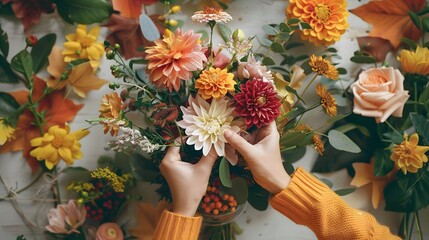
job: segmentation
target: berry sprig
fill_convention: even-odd
[[[206,193],[203,198],[200,204],[200,208],[207,214],[211,214],[216,215],[224,213],[236,212],[237,202],[234,197],[234,196],[224,193],[221,197],[220,193],[219,188],[212,186],[208,186],[207,189]]]

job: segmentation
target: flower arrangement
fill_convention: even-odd
[[[75,29],[64,37],[62,48],[56,45],[56,34],[48,34],[42,37],[29,34],[25,39],[26,47],[9,59],[9,45],[7,32],[0,30],[0,84],[20,84],[25,90],[0,93],[0,152],[21,151],[33,171],[49,180],[49,197],[55,204],[45,215],[44,232],[55,239],[150,239],[154,224],[172,199],[167,184],[159,169],[160,162],[169,146],[181,146],[182,160],[193,163],[213,150],[219,157],[210,176],[209,185],[198,209],[206,222],[202,234],[204,239],[233,239],[242,231],[234,221],[244,210],[247,203],[261,212],[268,207],[269,193],[255,182],[244,160],[223,138],[223,130],[230,129],[252,142],[258,129],[275,121],[280,135],[280,146],[286,171],[294,172],[293,164],[312,148],[320,155],[313,169],[317,173],[347,168],[353,178],[352,187],[335,191],[340,195],[351,193],[357,188],[372,183],[372,205],[377,209],[384,195],[386,210],[404,213],[403,229],[407,229],[412,217],[420,231],[418,211],[428,205],[429,199],[424,191],[428,186],[427,167],[429,146],[427,132],[427,86],[429,49],[423,35],[428,32],[427,4],[422,0],[412,4],[404,0],[370,2],[350,11],[374,26],[369,36],[357,38],[360,49],[350,59],[353,63],[364,64],[354,80],[348,81],[346,68],[339,67],[341,56],[333,46],[349,29],[347,1],[291,0],[285,9],[286,21],[261,26],[265,35],[248,36],[240,29],[231,29],[228,24],[235,17],[226,12],[229,1],[201,1],[196,12],[189,19],[209,31],[183,30],[184,21],[175,17],[182,9],[175,1],[138,0],[112,0],[110,4],[100,0],[27,1],[21,0],[2,0],[0,4],[0,12],[11,13],[22,22],[26,31],[39,21],[41,14],[50,14],[56,11],[66,22],[77,23]],[[106,148],[116,153],[114,157],[100,157],[97,168],[90,170],[72,166],[76,160],[84,158],[81,143],[94,125],[100,125],[106,137]],[[136,226],[132,227],[120,220],[122,211],[142,198],[132,191],[140,181],[155,184],[160,198],[166,200],[155,207],[139,202],[135,216]],[[83,105],[77,103],[105,84],[111,89],[101,97],[97,117],[87,119],[88,129],[74,129],[72,121]],[[401,16],[401,24],[386,33],[386,21],[380,21],[380,9],[386,9],[388,19]],[[110,83],[98,77],[103,58],[108,59],[112,76]],[[161,14],[146,15],[148,5],[163,6]],[[57,181],[60,176],[71,176],[63,192]],[[108,32],[104,42],[98,38],[103,26]],[[388,51],[397,56],[392,60],[385,57]],[[17,194],[30,188],[31,184],[12,193]],[[310,124],[311,116],[318,116],[320,120]],[[103,25],[86,25],[103,21]],[[331,186],[329,179],[320,179]],[[312,44],[318,48],[306,48]]]

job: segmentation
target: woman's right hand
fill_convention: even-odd
[[[261,186],[273,194],[277,194],[287,187],[290,181],[290,177],[284,169],[280,152],[279,141],[279,134],[276,128],[275,122],[273,122],[269,125],[261,128],[254,133],[255,144],[251,144],[239,135],[234,132],[227,129],[223,132],[224,136],[230,145],[234,148],[243,156],[249,167],[256,182]]]

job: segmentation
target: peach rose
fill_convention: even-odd
[[[96,240],[123,240],[124,238],[123,232],[122,231],[120,227],[116,223],[108,222],[109,223],[105,223],[99,226],[96,232]]]
[[[409,97],[408,91],[405,91],[403,85],[404,77],[399,70],[390,67],[384,68],[372,68],[362,72],[359,76],[358,80],[350,86],[354,95],[354,106],[353,113],[368,117],[375,117],[377,123],[381,123],[387,120],[387,118],[391,115],[398,117],[402,117],[403,109],[405,103]]]

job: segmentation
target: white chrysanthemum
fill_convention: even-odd
[[[222,9],[218,8],[208,7],[204,7],[204,10],[195,12],[191,19],[196,22],[205,23],[212,21],[225,23],[232,20],[232,16],[226,12],[222,11]]]
[[[185,130],[186,135],[189,136],[186,143],[194,146],[196,150],[202,150],[204,155],[206,156],[213,146],[219,156],[225,156],[225,144],[227,142],[223,135],[223,131],[228,128],[235,132],[239,132],[240,121],[234,119],[233,113],[235,108],[229,104],[228,101],[223,98],[219,99],[220,100],[212,99],[210,104],[203,99],[199,95],[194,99],[191,95],[188,100],[189,106],[186,108],[181,105],[181,110],[183,113],[183,120],[179,121],[178,125]]]

